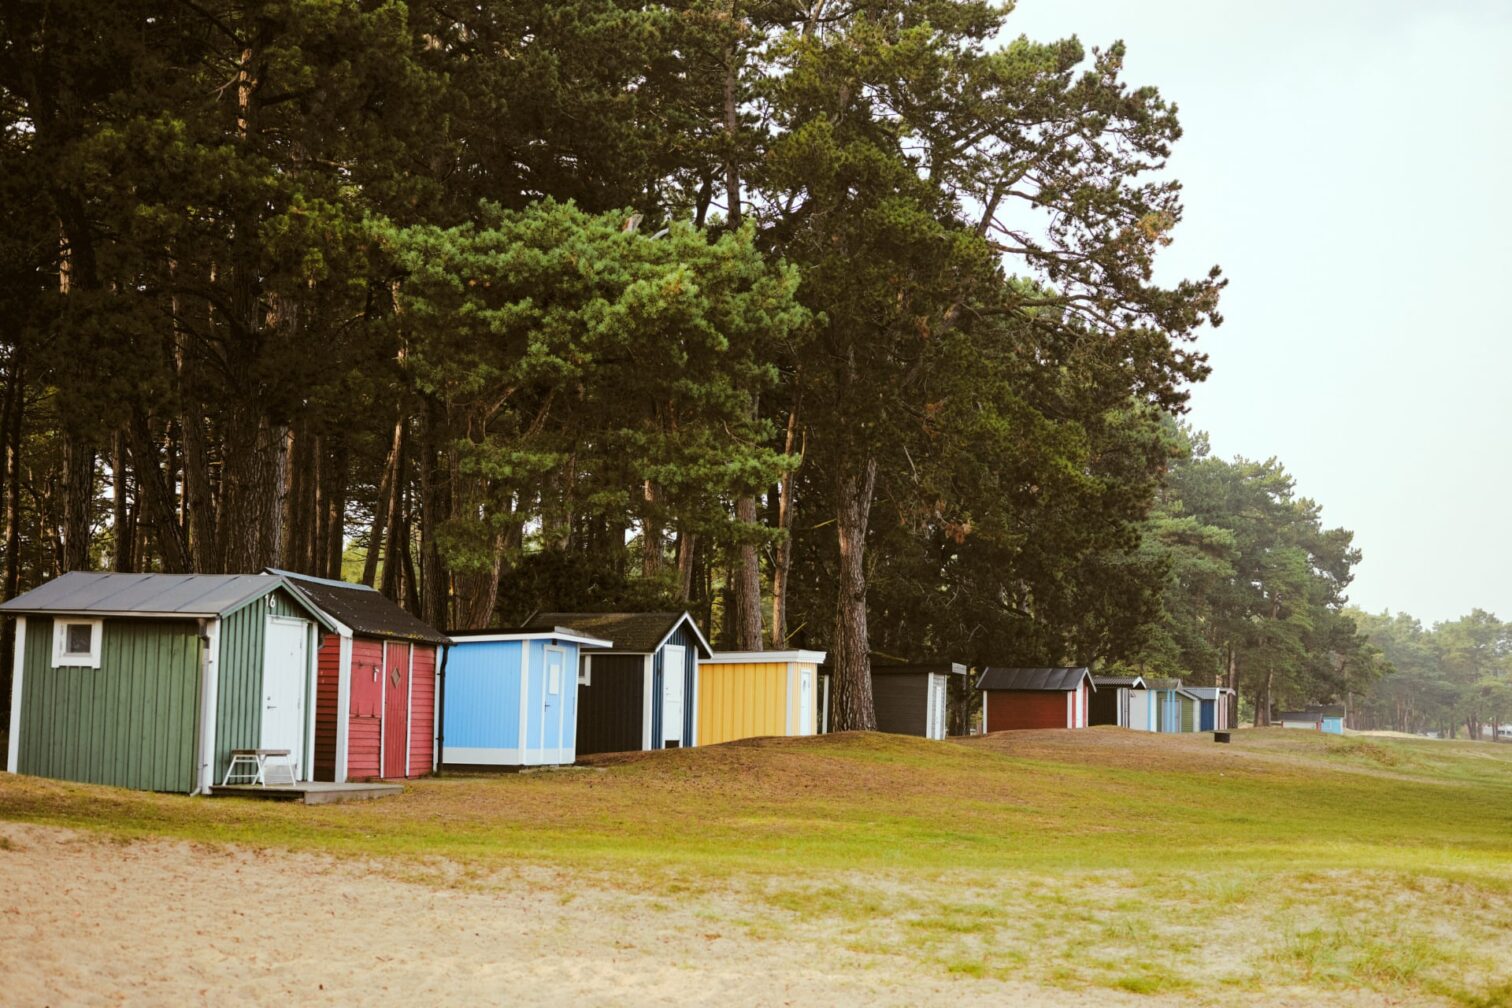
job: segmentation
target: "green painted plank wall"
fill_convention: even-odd
[[[257,599],[222,619],[220,634],[220,663],[217,705],[216,755],[212,783],[221,781],[229,766],[231,749],[259,747],[261,741],[262,687],[266,621],[268,616],[275,615],[309,619],[309,614],[280,589],[269,596]]]
[[[190,620],[104,620],[100,668],[52,667],[52,619],[33,616],[27,620],[18,769],[24,774],[158,791],[191,791],[194,784],[194,747],[199,689],[200,643],[197,624]]]

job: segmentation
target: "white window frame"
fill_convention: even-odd
[[[583,686],[591,686],[592,669],[591,665],[592,661],[592,654],[582,655],[580,660],[577,681],[578,685]]]
[[[55,617],[53,621],[53,645],[52,668],[77,667],[100,669],[103,632],[103,619]],[[67,648],[67,627],[86,624],[91,627],[91,650],[84,654],[68,653]]]

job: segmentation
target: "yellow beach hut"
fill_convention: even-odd
[[[828,681],[819,668],[826,658],[825,652],[802,650],[754,652],[718,652],[700,663],[696,713],[698,745],[709,745],[738,739],[765,736],[803,736],[819,734],[827,729]]]

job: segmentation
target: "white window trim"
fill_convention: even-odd
[[[103,632],[103,619],[55,617],[53,621],[53,644],[52,667],[85,667],[99,669],[101,664],[101,655]],[[73,625],[91,625],[91,651],[86,654],[71,654],[67,652],[67,627]]]
[[[584,654],[580,660],[579,665],[578,677],[577,681],[579,686],[591,686],[592,676],[592,654]]]

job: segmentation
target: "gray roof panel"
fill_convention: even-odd
[[[1055,667],[1021,668],[990,667],[984,670],[977,683],[978,690],[1060,691],[1068,692],[1078,688],[1084,679],[1091,680],[1090,670],[1086,667]]]
[[[0,611],[18,613],[136,614],[165,616],[212,617],[225,615],[286,583],[282,579],[263,575],[190,575],[105,573],[74,571],[65,574],[0,605]]]
[[[691,627],[698,642],[701,657],[707,658],[712,654],[706,640],[689,614],[684,612],[616,613],[589,613],[547,612],[534,614],[527,621],[527,628],[540,631],[565,628],[613,642],[609,653],[625,653],[646,654],[654,652],[684,621]]]

